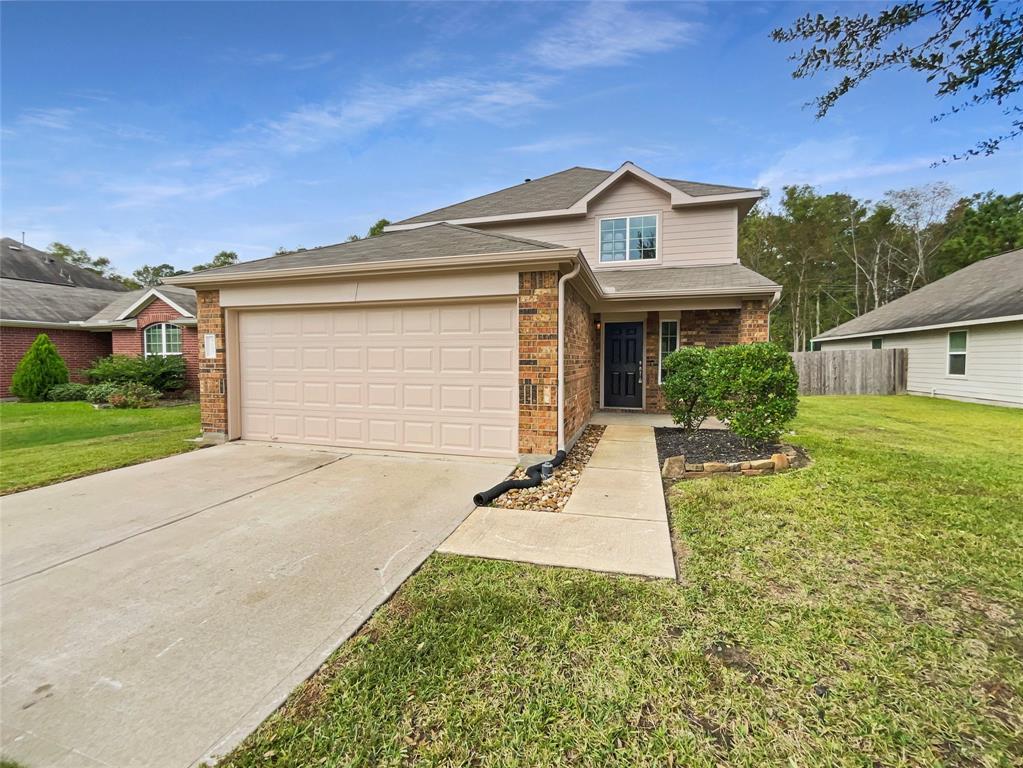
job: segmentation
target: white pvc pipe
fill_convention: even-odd
[[[559,279],[558,288],[558,374],[557,397],[557,451],[565,450],[564,419],[564,339],[565,317],[564,311],[565,299],[565,285],[567,281],[579,274],[581,267],[581,261],[577,261],[573,269]]]

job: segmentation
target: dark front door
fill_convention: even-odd
[[[605,323],[604,357],[605,375],[604,390],[604,407],[642,407],[642,365],[643,323],[639,322]]]

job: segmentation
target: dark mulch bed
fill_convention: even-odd
[[[751,442],[739,437],[728,430],[704,430],[688,431],[678,428],[657,427],[655,433],[659,463],[662,467],[666,458],[680,455],[685,456],[687,463],[722,462],[728,463],[770,458],[772,454],[784,452],[780,444]]]

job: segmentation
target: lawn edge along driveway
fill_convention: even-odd
[[[199,446],[193,440],[199,436],[199,412],[196,404],[165,406],[148,409],[95,409],[89,403],[71,402],[67,403],[0,403],[0,495],[18,492],[193,450]]]

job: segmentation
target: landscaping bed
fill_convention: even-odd
[[[782,444],[751,441],[740,437],[726,429],[702,430],[691,431],[673,427],[657,427],[655,433],[659,462],[661,466],[668,457],[685,456],[687,462],[694,463],[714,462],[733,463],[768,458],[773,454],[783,452]]]
[[[489,506],[511,509],[558,512],[567,504],[569,498],[605,429],[605,425],[591,425],[586,427],[583,433],[567,454],[564,462],[555,470],[553,479],[536,487],[523,489],[512,489],[493,501]],[[520,467],[513,472],[509,479],[526,479],[525,469]]]

